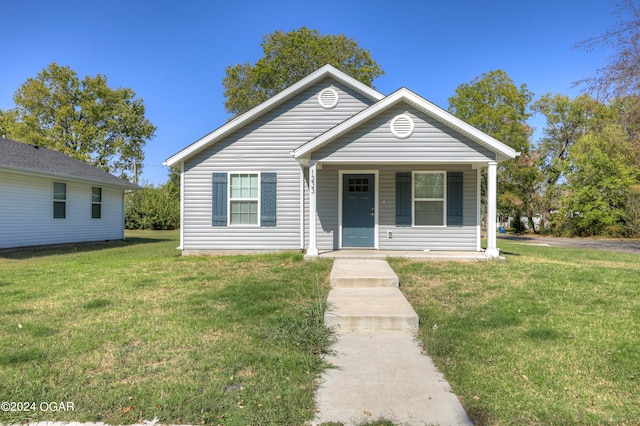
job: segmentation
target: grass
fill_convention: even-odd
[[[209,258],[178,256],[176,232],[132,232],[126,241],[67,249],[0,255],[0,401],[36,402],[36,410],[0,412],[0,424],[44,420],[100,421],[112,424],[129,424],[157,418],[161,423],[245,425],[301,425],[313,419],[315,380],[325,366],[320,356],[331,340],[322,322],[331,261],[304,262],[298,254]],[[537,247],[500,241],[508,261],[476,263],[389,261],[401,280],[401,288],[420,316],[420,338],[476,425],[638,424],[640,417],[640,264],[638,255],[599,251]],[[40,411],[40,403],[73,402],[73,411]],[[378,419],[367,425],[392,425],[392,420]]]
[[[246,425],[275,424],[301,424],[313,418],[315,379],[324,367],[321,355],[331,339],[322,323],[331,262],[304,262],[299,254],[207,258],[178,256],[176,232],[130,232],[126,241],[71,249],[4,254],[0,259],[0,401],[36,402],[36,410],[0,412],[0,424],[43,420],[78,421],[100,421],[112,424],[129,424],[158,418],[161,423]],[[73,402],[73,411],[41,411],[41,402]]]
[[[635,425],[640,422],[640,258],[634,254],[529,246],[501,241],[500,245],[507,256],[507,262],[461,263],[420,263],[397,259],[390,262],[400,277],[401,288],[420,317],[420,338],[476,425],[565,425],[569,424],[592,425],[610,424]]]

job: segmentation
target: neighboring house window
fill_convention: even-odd
[[[229,181],[230,225],[249,224],[254,225],[258,225],[258,205],[259,195],[258,174],[229,174]]]
[[[265,227],[275,227],[277,223],[277,209],[276,205],[277,199],[277,175],[273,172],[249,173],[234,173],[218,172],[212,174],[212,226],[221,227],[232,225],[259,225]]]
[[[444,226],[445,190],[445,172],[414,172],[413,177],[414,226]]]
[[[100,187],[92,187],[92,194],[91,217],[94,219],[100,219],[101,217],[102,196],[102,192]]]
[[[53,182],[53,215],[54,219],[62,219],[66,218],[66,183]]]

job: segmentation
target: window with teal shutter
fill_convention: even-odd
[[[463,226],[463,172],[447,172],[447,226]]]
[[[212,173],[212,226],[243,225],[258,225],[266,227],[275,227],[277,223],[277,208],[276,204],[277,196],[277,180],[275,172],[265,172],[261,173]]]

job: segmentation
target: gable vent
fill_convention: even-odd
[[[409,116],[405,114],[401,114],[393,118],[390,126],[392,134],[397,138],[402,139],[409,138],[407,137],[411,136],[414,130],[414,123],[413,119]]]
[[[332,88],[327,88],[322,90],[318,96],[318,101],[321,106],[326,109],[330,109],[335,107],[337,105],[339,97],[337,91]]]

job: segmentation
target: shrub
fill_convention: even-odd
[[[155,189],[152,185],[126,195],[125,206],[125,229],[169,230],[178,228],[180,223],[180,215],[179,198],[170,186],[170,184],[166,184]]]

